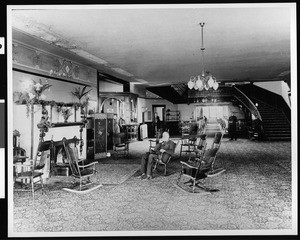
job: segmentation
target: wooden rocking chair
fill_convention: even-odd
[[[78,150],[77,145],[79,142],[79,138],[78,140],[75,136],[73,139],[68,139],[64,138],[62,139],[63,145],[69,164],[72,176],[74,179],[73,183],[73,187],[72,189],[66,188],[62,188],[65,190],[71,192],[80,193],[84,193],[89,192],[98,188],[102,186],[102,184],[97,184],[91,188],[87,187],[94,183],[89,179],[98,171],[96,171],[96,167],[97,161],[89,163],[85,165],[83,164],[84,160],[79,163],[78,154]],[[78,182],[76,185],[76,179],[80,180],[79,181],[79,188],[78,186]]]
[[[212,149],[205,150],[204,154],[202,156],[197,162],[191,163],[182,161],[180,162],[182,165],[182,169],[179,176],[177,180],[177,185],[186,191],[192,191],[192,193],[196,193],[195,192],[196,187],[204,189],[206,191],[211,192],[220,191],[217,189],[213,189],[206,187],[205,182],[206,178],[209,177],[213,177],[218,175],[224,172],[226,170],[222,168],[216,169],[214,169],[214,165],[217,154],[219,148],[210,148]],[[189,179],[189,180],[183,183],[187,188],[187,190],[184,188],[180,186],[180,180],[182,176],[183,176]]]

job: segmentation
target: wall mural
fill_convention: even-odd
[[[13,63],[15,68],[19,66],[28,68],[32,71],[37,71],[42,72],[47,75],[58,77],[64,79],[69,79],[81,82],[90,83],[96,85],[97,81],[97,70],[85,66],[64,58],[53,55],[50,53],[46,53],[37,49],[26,46],[19,43],[13,42],[12,46],[13,48]]]

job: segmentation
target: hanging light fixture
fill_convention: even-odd
[[[203,28],[205,24],[206,23],[200,23],[201,29],[201,37],[202,43],[201,47],[202,57],[202,74],[197,76],[191,76],[189,81],[188,84],[187,83],[189,89],[193,89],[201,91],[204,89],[207,90],[211,88],[215,90],[217,90],[219,86],[218,82],[217,82],[215,76],[214,78],[210,72],[205,72],[204,69],[204,51],[205,49],[203,45]]]

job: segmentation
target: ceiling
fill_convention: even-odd
[[[291,10],[290,5],[280,4],[266,5],[215,5],[166,5],[112,6],[96,6],[82,5],[78,7],[70,6],[61,6],[43,7],[35,6],[36,9],[18,9],[12,10],[12,26],[14,30],[25,33],[77,56],[89,66],[95,67],[99,70],[132,82],[154,86],[166,85],[187,82],[192,75],[200,75],[202,70],[201,47],[201,31],[200,22],[205,22],[204,31],[204,39],[205,55],[204,62],[205,70],[210,72],[220,81],[274,81],[290,74],[290,48]]]

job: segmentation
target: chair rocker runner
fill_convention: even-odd
[[[179,176],[177,180],[177,185],[183,189],[184,190],[190,192],[195,193],[196,186],[197,187],[203,189],[206,191],[211,192],[220,191],[217,189],[213,189],[206,187],[205,182],[206,178],[209,177],[213,177],[218,175],[224,172],[226,170],[222,168],[216,169],[214,169],[214,165],[217,153],[219,148],[214,148],[206,150],[205,151],[201,158],[197,160],[198,161],[193,163],[181,161],[180,162],[182,166],[182,169]],[[180,186],[180,180],[183,176],[188,179],[188,181],[182,183],[187,187],[188,190]]]
[[[72,139],[68,139],[64,138],[62,139],[64,150],[66,154],[71,172],[72,175],[70,175],[74,178],[73,185],[74,185],[72,189],[67,188],[63,188],[63,190],[76,193],[84,193],[89,192],[98,188],[102,186],[102,184],[96,184],[96,185],[89,188],[89,186],[93,184],[93,182],[89,179],[97,172],[96,169],[96,164],[99,162],[93,162],[83,165],[84,161],[79,162],[78,155],[78,151],[77,144],[78,144],[80,140],[75,137]],[[77,182],[77,184],[76,185],[76,179],[80,180],[79,181],[79,187]]]
[[[35,191],[41,189],[44,194],[44,188],[42,174],[43,176],[43,170],[46,164],[46,161],[50,160],[50,152],[52,141],[43,141],[45,142],[40,142],[37,151],[35,158],[33,160],[29,160],[30,163],[19,164],[17,163],[13,165],[15,169],[14,186],[15,184],[14,191],[32,191],[33,200],[35,197]],[[17,187],[16,184],[20,184],[20,187]],[[20,167],[20,172],[17,171]],[[39,186],[37,186],[39,182]]]

